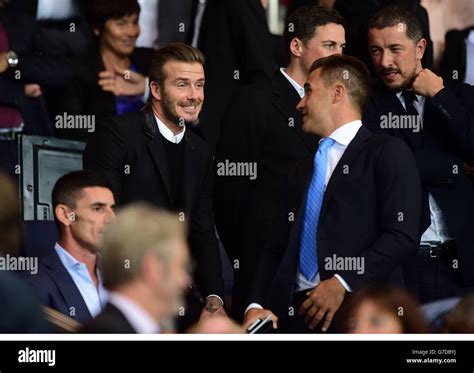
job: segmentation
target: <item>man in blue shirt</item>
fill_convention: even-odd
[[[30,275],[28,279],[37,292],[43,305],[50,307],[82,323],[100,313],[107,300],[107,293],[103,286],[99,265],[100,257],[99,250],[103,235],[108,224],[115,218],[114,209],[115,201],[112,193],[106,182],[102,178],[90,171],[76,171],[68,174],[60,178],[53,188],[52,197],[55,219],[59,233],[59,239],[51,253],[40,260],[38,274]]]

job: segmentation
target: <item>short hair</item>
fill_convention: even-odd
[[[59,204],[63,204],[71,208],[75,208],[78,199],[81,197],[83,189],[90,187],[99,187],[106,188],[111,190],[109,183],[101,176],[90,170],[83,170],[81,171],[75,171],[67,174],[59,178],[55,184],[52,191],[52,198],[53,212],[56,224],[59,231],[60,224],[56,217],[55,210]]]
[[[2,200],[0,204],[0,255],[10,254],[15,256],[19,254],[22,238],[22,231],[21,216],[20,201],[18,193],[18,187],[10,176],[0,173],[0,193]]]
[[[346,55],[332,55],[317,60],[313,63],[309,71],[309,74],[318,69],[321,69],[321,76],[326,86],[328,86],[338,81],[344,85],[350,98],[360,111],[362,113],[367,105],[369,98],[371,87],[370,73],[364,63],[354,57]]]
[[[137,0],[89,0],[86,14],[87,20],[91,29],[97,29],[102,33],[106,21],[113,19],[118,19],[135,14],[139,15],[140,11],[140,6]]]
[[[380,30],[389,27],[393,27],[402,24],[406,24],[406,34],[408,38],[416,42],[418,42],[423,36],[423,30],[421,22],[416,13],[408,7],[399,5],[390,5],[385,7],[384,7],[374,14],[369,23],[368,29],[374,28]]]
[[[377,306],[397,317],[400,322],[403,333],[428,333],[429,329],[426,320],[423,315],[416,300],[404,290],[388,284],[371,284],[358,290],[350,295],[340,311],[337,322],[341,332],[348,332],[350,328],[350,322],[363,302],[368,301],[374,302]]]
[[[166,78],[163,68],[166,63],[170,61],[175,61],[191,63],[198,63],[204,66],[205,58],[201,51],[189,45],[181,43],[171,43],[162,47],[155,52],[153,56],[149,76],[150,82],[154,82],[161,86]]]
[[[115,289],[136,279],[140,271],[143,257],[152,250],[165,264],[169,263],[174,251],[171,244],[172,239],[181,238],[186,242],[186,226],[184,222],[179,221],[179,216],[156,208],[148,204],[142,202],[129,205],[121,210],[114,221],[108,228],[105,234],[101,250],[101,261],[104,286],[110,289]]]
[[[455,307],[444,317],[443,322],[443,326],[444,332],[451,333],[474,333],[474,294],[470,294],[463,297]]]
[[[287,51],[291,50],[290,49],[291,42],[295,37],[301,40],[306,45],[315,36],[317,27],[326,25],[332,23],[345,27],[345,22],[343,17],[336,9],[319,6],[303,6],[298,8],[289,16],[287,25],[284,31],[283,38]]]

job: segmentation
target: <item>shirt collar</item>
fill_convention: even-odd
[[[425,97],[421,95],[415,94],[415,96],[417,100],[419,103],[423,103],[423,102],[425,98]],[[402,95],[404,91],[399,91],[397,92],[396,93],[397,97],[400,101],[402,97],[403,99]]]
[[[120,310],[136,332],[140,334],[151,334],[160,332],[160,326],[150,314],[140,306],[129,298],[123,295],[116,292],[111,292],[109,298],[109,302]]]
[[[466,37],[466,42],[472,45],[474,45],[474,30],[471,30],[467,38]]]
[[[173,133],[158,117],[154,114],[158,127],[159,131],[164,138],[169,141],[176,144],[179,144],[183,138],[186,130],[185,126],[182,127],[183,129],[179,134],[175,135]]]
[[[286,73],[286,69],[284,68],[280,68],[280,70],[283,75],[290,83],[295,89],[301,98],[303,98],[305,93],[304,88]]]
[[[74,257],[65,249],[57,243],[56,242],[55,247],[56,252],[60,259],[62,263],[66,268],[67,269],[71,269],[76,267],[79,265],[84,264],[80,262]]]
[[[360,128],[361,128],[362,124],[361,120],[357,120],[350,122],[341,126],[331,133],[330,137],[338,143],[344,146],[348,146],[353,139],[356,135]]]

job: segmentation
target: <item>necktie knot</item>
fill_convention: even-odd
[[[414,101],[417,101],[417,98],[413,90],[407,90],[402,93],[402,97],[404,98],[406,106],[411,105],[412,105]]]
[[[334,139],[327,137],[329,138],[325,138],[319,142],[318,152],[323,153],[325,154],[334,143],[335,141]]]

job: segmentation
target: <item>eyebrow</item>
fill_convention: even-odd
[[[91,204],[90,207],[103,207],[107,206],[107,203],[101,202],[95,202]],[[112,207],[116,206],[114,205],[110,206]]]
[[[179,77],[175,79],[174,78],[173,82],[181,81],[188,82],[191,80],[188,78]],[[199,82],[205,81],[205,78],[201,78],[196,81]]]

